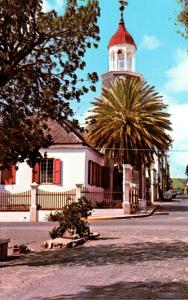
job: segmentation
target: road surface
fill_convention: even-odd
[[[0,300],[6,300],[57,299],[157,299],[188,299],[188,200],[181,199],[163,205],[162,215],[158,214],[148,218],[91,222],[91,229],[101,234],[101,239],[97,241],[89,241],[84,246],[77,248],[34,252],[24,257],[0,263]],[[0,238],[11,238],[11,247],[17,243],[28,243],[28,246],[38,250],[42,242],[48,238],[48,232],[51,228],[52,224],[32,224],[0,223]]]

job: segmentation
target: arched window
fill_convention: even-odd
[[[118,69],[120,70],[124,70],[125,68],[125,56],[123,51],[122,50],[118,50]]]
[[[132,57],[131,53],[128,53],[127,56],[127,69],[130,71],[132,71]]]

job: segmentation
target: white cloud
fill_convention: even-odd
[[[43,11],[46,12],[51,10],[51,7],[49,3],[45,0],[43,2]]]
[[[166,105],[170,105],[174,103],[175,101],[175,99],[171,96],[164,92],[160,92],[162,93],[158,93],[163,97],[162,99],[163,103],[168,104]]]
[[[43,11],[45,12],[49,11],[53,9],[57,11],[61,10],[62,8],[63,10],[64,4],[64,0],[43,0]]]
[[[166,74],[167,80],[165,85],[165,89],[174,92],[187,92],[188,90],[188,53],[185,51],[187,50],[177,49],[175,53],[175,66],[167,70]]]
[[[174,140],[173,144],[173,148],[171,152],[170,153],[171,175],[173,177],[185,177],[185,168],[188,163],[188,125],[187,121],[188,117],[188,103],[180,105],[176,104],[170,106],[169,108],[169,112],[171,115],[171,119],[173,130],[171,134],[173,140]]]
[[[171,134],[173,141],[173,148],[170,152],[171,174],[172,177],[185,177],[185,168],[188,163],[188,107],[188,103],[185,102],[187,97],[183,99],[183,103],[181,105],[176,96],[182,100],[182,94],[178,95],[177,93],[188,92],[188,55],[186,50],[182,49],[177,49],[174,53],[174,66],[168,69],[166,73],[166,81],[163,87],[163,94],[165,103],[169,104],[168,110],[171,115],[171,119],[173,130]],[[173,93],[176,97],[172,97]]]
[[[86,118],[94,114],[90,111],[86,111],[84,114],[80,115],[79,114],[74,116],[79,120],[80,125],[84,127],[86,126]]]
[[[146,35],[148,34],[144,35],[143,39],[141,43],[141,48],[144,49],[151,50],[156,49],[160,47],[161,47],[161,43],[159,39],[156,36],[152,35]]]

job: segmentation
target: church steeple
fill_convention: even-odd
[[[124,1],[120,1],[120,19],[118,28],[116,33],[112,36],[108,45],[109,53],[109,68],[108,72],[102,75],[102,81],[103,87],[108,87],[114,82],[117,77],[125,78],[125,79],[133,77],[137,77],[141,80],[143,79],[142,75],[136,73],[135,68],[135,56],[137,48],[136,44],[133,38],[126,28],[124,20],[124,12],[125,6],[129,4]]]
[[[137,48],[133,38],[127,30],[125,25],[123,11],[124,13],[124,6],[129,4],[127,2],[123,1],[119,1],[121,5],[120,8],[121,15],[118,29],[116,33],[111,38],[108,46],[109,50],[109,71],[129,71],[134,72],[135,70],[135,65],[134,56]]]

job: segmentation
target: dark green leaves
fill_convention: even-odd
[[[32,118],[36,116],[41,125],[47,117],[60,122],[72,115],[72,111],[70,108],[70,101],[75,99],[79,101],[81,96],[90,90],[94,90],[94,85],[98,78],[96,73],[88,74],[88,78],[78,78],[77,74],[77,70],[83,70],[86,65],[83,58],[87,49],[94,45],[99,39],[99,29],[97,25],[97,19],[100,13],[97,0],[90,1],[84,5],[78,6],[76,1],[67,1],[67,5],[64,16],[58,16],[56,12],[52,11],[47,13],[42,13],[42,1],[38,0],[0,0],[0,105],[1,117],[0,121],[1,131],[0,158],[0,164],[11,164],[26,158],[31,158],[39,155],[38,150],[42,147],[50,145],[52,141],[43,136],[43,132],[39,132],[34,121],[32,128],[28,127],[27,120],[35,120]]]

